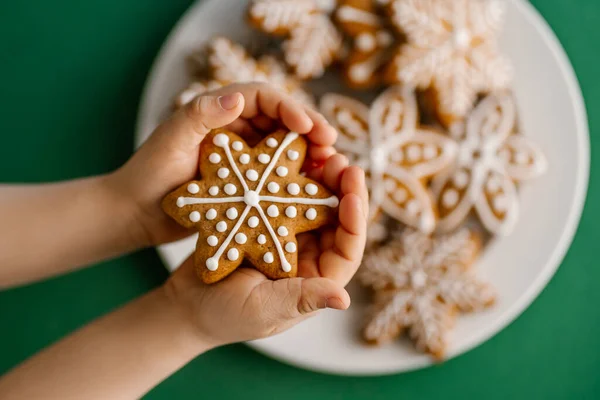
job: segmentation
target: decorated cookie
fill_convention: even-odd
[[[453,230],[463,221],[470,211],[474,209],[485,227],[492,233],[506,235],[510,233],[518,217],[519,207],[515,182],[534,178],[544,173],[547,165],[541,150],[533,143],[523,136],[516,133],[517,112],[513,97],[507,92],[487,96],[474,110],[465,123],[457,123],[452,127],[451,132],[458,142],[459,148],[455,164],[433,180],[432,187],[440,215],[438,228],[443,231]]]
[[[502,0],[389,0],[392,13],[392,22],[407,36],[407,43],[400,48],[386,74],[388,81],[412,85],[420,89],[430,89],[436,109],[441,121],[447,126],[464,117],[470,112],[479,94],[508,88],[512,78],[512,69],[507,59],[500,55],[496,40],[503,23],[504,9]]]
[[[379,344],[389,341],[399,336],[405,329],[420,351],[426,352],[437,358],[443,358],[448,340],[447,336],[453,325],[456,312],[469,312],[479,310],[492,305],[495,299],[494,291],[488,285],[478,281],[472,272],[471,267],[480,250],[481,242],[477,234],[467,228],[463,228],[451,234],[444,236],[431,237],[415,230],[408,229],[389,243],[365,256],[359,275],[359,281],[375,290],[374,304],[363,332],[364,338],[369,342]]]
[[[195,256],[197,273],[205,283],[217,282],[231,273],[246,259],[269,278],[274,279],[294,277],[297,273],[298,246],[295,234],[316,229],[334,220],[338,199],[320,184],[299,174],[306,152],[307,144],[304,138],[296,133],[276,133],[268,136],[252,149],[236,134],[223,130],[216,130],[207,136],[201,144],[200,172],[202,180],[187,183],[168,195],[163,202],[163,209],[182,226],[200,231]]]
[[[232,83],[245,82],[267,82],[279,88],[304,104],[313,104],[314,100],[302,87],[298,80],[287,73],[283,65],[272,56],[264,56],[257,60],[250,55],[244,47],[224,37],[217,37],[208,44],[206,48],[207,61],[206,66],[209,78],[202,81],[194,82],[178,95],[175,101],[176,106],[180,107],[186,104],[194,98],[204,93]]]
[[[370,216],[375,217],[380,211],[397,220],[425,232],[433,231],[436,221],[436,213],[433,201],[424,184],[424,180],[434,176],[452,163],[456,153],[456,144],[449,138],[429,128],[420,126],[416,99],[413,91],[407,87],[394,86],[388,89],[376,99],[370,108],[354,99],[333,94],[328,94],[323,97],[321,103],[321,110],[326,117],[339,130],[339,136],[336,146],[338,150],[349,157],[351,163],[358,165],[367,172],[370,191]]]
[[[283,46],[285,60],[299,78],[306,79],[317,78],[323,75],[325,69],[339,57],[342,50],[342,37],[333,23],[330,16],[336,5],[336,0],[253,0],[250,5],[249,12],[249,18],[251,23],[260,30],[269,34],[286,36]]]
[[[380,0],[342,0],[336,12],[336,20],[343,31],[352,38],[353,45],[345,62],[344,76],[350,87],[357,88],[367,88],[379,84],[382,70],[390,60],[391,47],[395,42],[395,38],[385,22],[383,15],[383,8]]]

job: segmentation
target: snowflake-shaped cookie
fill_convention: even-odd
[[[517,114],[513,97],[508,93],[499,93],[487,97],[475,108],[465,123],[456,123],[451,130],[452,135],[458,140],[459,149],[455,164],[433,180],[432,189],[438,206],[439,214],[438,228],[443,231],[448,231],[457,227],[474,207],[485,228],[495,234],[509,234],[518,218],[519,204],[514,181],[528,180],[544,173],[546,169],[546,161],[540,149],[530,141],[521,135],[515,134]]]
[[[339,202],[325,187],[299,174],[306,152],[306,140],[296,133],[276,133],[269,136],[252,149],[238,135],[222,130],[217,130],[207,136],[201,145],[200,173],[203,180],[189,182],[168,195],[163,202],[163,207],[168,214],[182,225],[199,231],[195,260],[197,272],[204,282],[212,283],[224,278],[239,266],[244,258],[248,259],[256,268],[270,278],[275,279],[297,276],[297,247],[296,234],[318,228],[332,220]]]
[[[375,289],[375,301],[363,333],[365,339],[370,342],[381,343],[396,338],[406,329],[418,349],[439,358],[443,358],[447,343],[447,335],[452,327],[456,311],[469,312],[482,309],[492,304],[496,298],[492,289],[475,278],[470,268],[477,256],[481,246],[479,237],[467,228],[463,228],[456,232],[445,236],[431,237],[420,232],[408,229],[389,243],[365,256],[360,272],[359,278],[363,284]]]
[[[341,29],[352,38],[353,46],[345,62],[345,78],[350,86],[356,88],[367,88],[379,84],[382,70],[390,60],[390,50],[395,41],[393,34],[385,24],[385,20],[382,16],[383,12],[380,0],[342,0],[336,12],[336,19]]]
[[[503,23],[504,13],[503,0],[391,0],[392,21],[407,37],[407,43],[401,47],[388,71],[387,76],[390,81],[413,85],[421,89],[432,89],[438,114],[442,122],[448,126],[453,122],[466,116],[473,106],[479,94],[508,88],[512,78],[512,68],[507,59],[500,55],[496,40]]]
[[[282,90],[297,100],[304,104],[310,105],[314,103],[312,96],[305,91],[298,80],[287,73],[283,65],[272,56],[264,56],[258,59],[253,58],[244,47],[224,37],[217,37],[206,46],[207,59],[207,67],[210,77],[203,81],[193,82],[176,97],[175,104],[180,107],[186,104],[196,97],[208,91],[215,90],[221,87],[232,83],[255,82],[267,82]]]
[[[329,93],[323,97],[321,103],[321,110],[325,116],[339,131],[339,137],[335,147],[350,158],[350,162],[363,168],[369,174],[370,202],[370,211],[373,218],[380,211],[397,220],[426,232],[431,232],[435,228],[436,214],[431,197],[424,184],[424,180],[437,174],[451,163],[456,153],[456,145],[451,139],[428,128],[419,126],[419,119],[417,103],[413,90],[407,87],[394,86],[388,89],[377,98],[370,108],[354,99]]]
[[[318,78],[324,74],[326,68],[338,58],[342,49],[342,37],[331,20],[330,16],[336,5],[336,0],[253,0],[249,9],[249,17],[254,26],[266,33],[277,35],[283,35],[288,37],[283,45],[285,60],[299,78],[304,79]]]

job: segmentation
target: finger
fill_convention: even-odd
[[[189,151],[196,148],[211,129],[222,127],[231,123],[239,117],[244,107],[244,99],[241,93],[234,93],[221,96],[202,95],[197,97],[175,113],[172,117],[159,127],[155,133],[156,137],[168,139],[170,148],[180,149],[185,151]]]
[[[340,154],[335,154],[326,161],[323,170],[323,182],[332,190],[337,192],[339,190],[343,171],[347,168],[349,163],[347,158]]]
[[[335,232],[335,238],[333,248],[324,252],[321,256],[319,262],[321,276],[331,279],[344,286],[348,283],[357,270],[360,265],[366,242],[367,221],[363,210],[362,199],[355,194],[351,193],[343,197],[340,203],[339,212],[339,221],[340,223]]]
[[[355,166],[349,166],[343,173],[340,185],[340,190],[343,196],[352,193],[356,194],[361,200],[365,216],[368,216],[369,212],[369,197],[365,179],[365,174],[363,170]]]
[[[256,116],[250,120],[251,124],[258,130],[266,133],[270,133],[277,130],[277,125],[275,121],[267,116],[263,114]]]
[[[331,146],[322,146],[312,145],[314,146],[309,146],[308,150],[308,154],[309,158],[315,161],[325,161],[335,154],[336,154],[336,149]]]
[[[343,310],[348,308],[350,303],[350,297],[343,287],[332,280],[324,278],[292,278],[273,281],[267,281],[263,283],[259,287],[261,291],[260,296],[270,302],[262,307],[266,312],[273,313],[269,317],[281,321],[285,321],[297,318],[325,308],[331,308]]]
[[[319,248],[319,244],[315,236],[309,233],[299,235],[297,238],[298,244],[298,276],[305,278],[319,277],[320,275],[318,269],[318,262],[321,252]]]
[[[259,132],[247,121],[243,119],[239,118],[230,124],[226,126],[226,130],[227,129],[236,133],[244,138],[249,137],[253,137],[259,135]]]
[[[318,181],[322,181],[323,170],[323,166],[316,166],[318,167],[314,167],[307,169],[307,174],[306,176],[311,179]]]
[[[313,128],[311,130],[307,135],[309,140],[314,143],[321,146],[333,146],[337,139],[337,131],[329,123],[324,116],[311,108],[305,107],[306,114],[310,117],[314,124]]]
[[[314,124],[304,109],[299,103],[285,95],[270,88],[257,91],[257,101],[259,108],[264,114],[273,119],[279,120],[290,130],[303,134],[311,132],[313,128]]]

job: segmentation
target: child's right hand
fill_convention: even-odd
[[[298,269],[300,277],[271,281],[255,269],[240,268],[223,281],[210,285],[203,284],[195,274],[192,256],[186,260],[162,288],[174,308],[180,312],[185,324],[205,346],[214,347],[230,343],[267,337],[286,330],[321,309],[328,308],[343,310],[349,307],[350,299],[344,288],[359,267],[365,245],[368,209],[364,172],[356,167],[348,167],[345,158],[339,154],[328,158],[323,169],[322,181],[340,197],[339,226],[335,229],[318,233],[306,233],[298,236],[299,252]]]

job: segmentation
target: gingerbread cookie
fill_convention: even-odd
[[[274,133],[265,138],[256,147],[251,148],[236,134],[223,130],[215,130],[205,138],[201,144],[200,172],[202,179],[187,183],[165,197],[163,204],[164,211],[181,225],[200,231],[195,256],[197,273],[205,283],[214,283],[224,278],[232,272],[246,259],[269,278],[274,279],[294,277],[297,273],[297,247],[296,234],[316,229],[333,221],[339,201],[325,187],[299,174],[307,149],[306,139],[296,133]]]
[[[418,108],[414,92],[408,87],[395,86],[388,89],[376,99],[370,108],[354,99],[329,93],[323,97],[321,103],[321,110],[325,117],[339,130],[339,136],[336,146],[338,150],[349,157],[351,163],[356,164],[367,172],[370,191],[370,216],[375,217],[380,211],[401,222],[426,232],[434,231],[436,219],[436,213],[432,199],[424,184],[425,180],[439,173],[452,162],[456,153],[456,144],[449,138],[429,128],[420,126]]]
[[[409,229],[387,244],[373,251],[365,256],[359,275],[359,281],[375,290],[374,304],[363,332],[364,338],[369,342],[379,344],[394,339],[406,330],[418,349],[428,353],[439,359],[443,358],[448,341],[447,336],[453,325],[456,312],[470,312],[485,308],[493,304],[495,297],[493,290],[487,285],[477,280],[472,272],[471,267],[481,249],[481,241],[477,234],[466,227],[456,232],[445,236],[430,237],[420,232]]]
[[[342,0],[336,12],[336,20],[341,28],[352,40],[353,44],[348,56],[345,61],[344,76],[346,81],[349,86],[357,89],[368,88],[380,83],[382,71],[390,61],[391,55],[391,48],[395,41],[394,35],[388,27],[383,16],[383,8],[380,0]]]
[[[470,211],[474,208],[485,228],[493,233],[506,235],[510,233],[518,217],[519,207],[515,182],[534,178],[544,173],[546,169],[546,161],[540,149],[533,143],[521,135],[516,134],[517,112],[513,97],[507,92],[487,96],[474,110],[465,123],[457,123],[451,128],[451,133],[458,142],[458,156],[453,166],[433,180],[432,187],[440,215],[437,227],[444,232],[454,229],[463,221]]]
[[[178,95],[175,100],[176,107],[180,107],[186,104],[194,98],[208,91],[214,90],[229,84],[241,82],[267,82],[280,89],[302,103],[312,105],[315,99],[303,89],[301,83],[296,79],[288,74],[282,64],[273,57],[269,56],[264,56],[257,60],[250,55],[244,47],[224,37],[217,37],[206,46],[207,63],[205,67],[208,71],[209,79],[194,82]]]
[[[471,110],[479,94],[508,88],[512,78],[512,68],[507,59],[500,55],[496,40],[503,23],[504,9],[502,0],[389,0],[392,13],[392,22],[407,36],[407,43],[400,48],[386,74],[388,82],[399,82],[411,85],[421,89],[430,89],[438,116],[444,125],[448,126],[466,116]]]
[[[324,74],[326,68],[339,58],[342,48],[342,37],[331,20],[330,15],[335,7],[336,0],[252,0],[249,10],[249,18],[252,25],[264,32],[269,34],[287,36],[283,48],[286,63],[291,67],[297,77],[303,79],[318,78]]]

